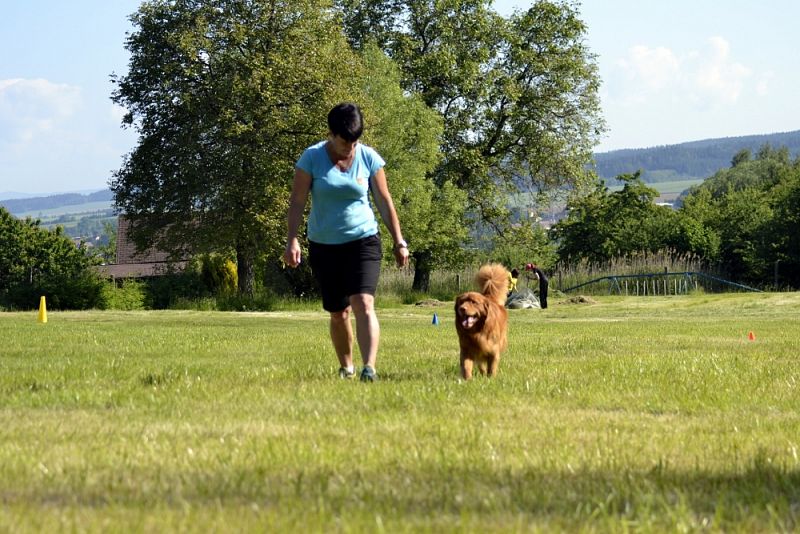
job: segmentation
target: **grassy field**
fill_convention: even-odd
[[[258,313],[151,312],[50,312],[48,324],[37,324],[36,313],[2,313],[0,321],[0,532],[114,531],[473,532],[555,531],[791,531],[800,527],[800,367],[798,363],[800,293],[661,297],[596,297],[593,305],[554,300],[548,310],[512,310],[509,347],[496,379],[457,380],[458,352],[451,307],[380,309],[382,339],[377,384],[338,380],[323,313],[314,311]],[[435,311],[442,324],[430,324]]]

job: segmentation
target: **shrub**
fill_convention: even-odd
[[[112,310],[139,310],[144,309],[147,297],[146,292],[146,283],[134,280],[124,280],[119,287],[113,282],[109,282],[103,285],[102,290],[102,308]]]
[[[232,293],[237,291],[238,284],[238,272],[236,264],[229,258],[219,254],[205,254],[199,260],[199,271],[208,290],[212,292]]]
[[[102,281],[92,269],[92,261],[81,248],[76,247],[68,237],[64,235],[61,226],[52,231],[40,227],[40,221],[28,218],[23,221],[13,217],[6,209],[0,208],[0,305],[20,309],[33,309],[37,307],[41,296],[45,296],[50,307],[57,309],[86,309],[100,306],[102,302]]]

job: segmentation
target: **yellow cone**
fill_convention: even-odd
[[[38,323],[47,323],[47,319],[46,300],[45,296],[40,296],[40,302],[38,318]]]

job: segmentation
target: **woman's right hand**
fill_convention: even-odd
[[[301,263],[301,249],[297,237],[288,242],[286,248],[284,252],[283,259],[284,263],[290,267],[295,268]]]

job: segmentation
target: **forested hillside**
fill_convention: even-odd
[[[800,130],[791,132],[749,136],[712,139],[641,149],[626,149],[594,154],[598,175],[610,185],[615,185],[617,176],[642,170],[642,180],[647,183],[652,183],[683,180],[704,179],[724,168],[730,167],[733,156],[743,149],[748,149],[754,154],[767,143],[774,148],[786,147],[793,158],[800,154]]]
[[[67,206],[75,206],[88,203],[97,202],[109,201],[113,200],[113,196],[110,190],[102,190],[94,193],[86,194],[72,193],[30,198],[16,199],[0,200],[0,206],[5,207],[11,214],[18,214],[27,212],[47,210]]]

